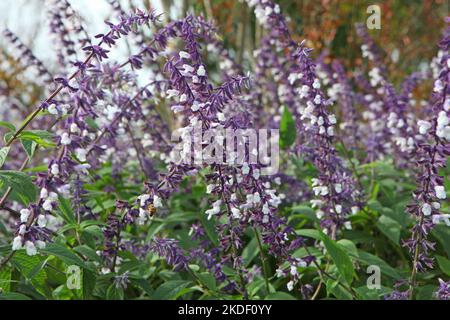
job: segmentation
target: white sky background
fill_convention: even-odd
[[[49,36],[49,30],[46,9],[46,0],[0,0],[0,27],[1,31],[7,27],[12,31],[28,46],[32,49],[34,54],[50,69],[55,66],[56,58],[56,54],[51,51],[52,47],[52,41]],[[85,20],[84,26],[92,39],[96,34],[103,33],[109,29],[104,23],[105,19],[111,19],[113,10],[106,0],[69,0],[72,6]],[[119,58],[127,55],[126,46],[119,44],[118,48],[111,50],[111,58]],[[160,0],[152,0],[151,4],[158,14],[163,12],[162,6]],[[0,45],[7,48],[8,46],[4,40],[3,35],[0,35]],[[121,0],[124,9],[128,8],[127,4],[130,0]],[[133,1],[138,4],[141,1]]]

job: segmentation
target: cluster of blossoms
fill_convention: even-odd
[[[307,48],[304,41],[299,44],[292,39],[288,29],[286,20],[280,12],[279,6],[269,1],[261,1],[248,1],[249,5],[255,7],[255,14],[261,25],[268,30],[267,40],[263,40],[263,44],[270,47],[263,47],[265,54],[270,55],[273,65],[271,71],[279,75],[280,81],[287,78],[289,82],[280,85],[277,94],[282,102],[291,108],[292,112],[297,118],[297,127],[304,141],[298,148],[300,154],[311,159],[321,174],[312,181],[313,193],[320,198],[312,200],[313,206],[318,208],[317,215],[324,231],[334,238],[342,227],[352,229],[348,216],[358,211],[360,204],[359,200],[360,195],[351,172],[347,170],[343,161],[337,154],[333,145],[336,132],[337,118],[330,110],[332,100],[327,98],[321,89],[322,85],[314,63],[310,56],[311,49]],[[288,51],[288,55],[279,57],[279,53]]]
[[[77,224],[86,219],[104,219],[102,246],[98,253],[104,261],[103,273],[116,273],[113,284],[124,289],[130,282],[128,272],[119,273],[122,263],[121,252],[128,251],[142,259],[149,253],[158,255],[177,271],[190,271],[190,263],[197,263],[205,267],[229,293],[240,292],[244,298],[248,298],[247,285],[263,271],[246,267],[242,255],[247,235],[253,233],[263,251],[263,245],[276,262],[276,277],[285,279],[288,292],[298,288],[305,297],[311,296],[312,286],[303,282],[302,270],[311,269],[322,274],[316,258],[308,251],[307,240],[299,236],[283,213],[284,204],[309,202],[320,222],[319,228],[335,241],[353,227],[350,219],[365,207],[363,190],[351,162],[338,155],[337,144],[354,149],[364,145],[370,162],[393,153],[398,167],[411,166],[410,159],[415,156],[419,182],[412,203],[408,208],[415,221],[410,239],[404,242],[413,259],[413,276],[409,284],[415,287],[415,273],[433,267],[430,252],[435,245],[426,238],[437,223],[450,224],[450,216],[439,211],[446,196],[444,181],[438,170],[444,166],[450,153],[450,106],[448,33],[441,44],[441,53],[434,66],[436,75],[431,118],[418,121],[409,110],[413,104],[412,91],[425,75],[416,72],[405,80],[399,94],[389,82],[379,50],[361,25],[357,29],[364,42],[362,53],[374,66],[369,72],[369,81],[357,73],[362,93],[352,91],[351,80],[339,60],[328,66],[322,56],[315,62],[306,41],[294,42],[279,5],[267,0],[246,0],[265,32],[258,49],[253,52],[255,63],[254,76],[247,74],[217,36],[215,26],[201,17],[189,16],[162,25],[154,12],[137,11],[128,16],[116,0],[108,1],[119,16],[117,22],[106,22],[109,30],[91,40],[68,1],[49,1],[50,28],[57,46],[56,51],[61,70],[55,78],[10,30],[4,33],[45,81],[52,83],[52,93],[41,102],[27,124],[54,131],[56,136],[45,135],[40,138],[56,148],[56,154],[43,159],[47,169],[37,174],[38,200],[25,207],[13,204],[19,213],[18,220],[13,226],[12,252],[24,249],[30,257],[45,248],[65,223],[56,213],[66,199],[70,199]],[[298,138],[286,153],[310,161],[318,173],[307,183],[287,174],[264,175],[267,165],[250,161],[258,152],[248,140],[237,137],[236,147],[246,151],[245,159],[238,159],[235,153],[227,154],[225,160],[221,146],[228,138],[225,133],[266,127],[279,129],[285,107],[293,115]],[[150,224],[155,214],[163,217],[183,182],[195,176],[207,185],[203,201],[206,206],[201,219],[192,224],[189,236],[198,245],[193,248],[182,248],[177,239],[154,236],[150,239],[143,235],[130,236],[128,230],[142,228]],[[136,166],[143,175],[131,177],[134,184],[143,183],[144,187],[125,200],[116,199],[113,212],[102,218],[88,201],[87,185],[95,183],[97,172],[110,163],[113,177],[120,179],[123,168]],[[139,50],[120,63],[109,61],[109,50],[123,37],[130,37]],[[206,52],[219,61],[219,78],[210,74]],[[214,221],[218,242],[211,239],[203,224],[203,220]],[[441,299],[449,299],[449,284],[441,280],[437,296]],[[104,186],[105,194],[119,195],[118,186]],[[30,160],[23,154],[17,157],[22,170]],[[410,293],[395,291],[391,299],[407,298]],[[356,108],[357,103],[366,108],[360,120]],[[174,147],[172,129],[182,142]],[[225,273],[226,266],[236,271],[237,278]],[[277,136],[269,136],[270,143],[278,143]],[[209,146],[199,152],[194,145]],[[300,257],[295,254],[300,248],[306,252]],[[87,56],[80,61],[80,47]],[[7,194],[0,201],[0,208],[6,203]],[[38,114],[44,114],[44,120],[34,119]],[[286,160],[283,169],[293,164]],[[151,80],[142,85],[142,78]]]

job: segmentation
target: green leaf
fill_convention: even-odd
[[[153,299],[158,300],[168,300],[173,299],[177,296],[178,292],[190,285],[191,283],[190,281],[180,280],[173,280],[164,283],[156,289],[153,295]]]
[[[30,202],[34,202],[37,194],[37,190],[32,181],[31,177],[24,173],[23,172],[6,170],[0,170],[0,187],[2,194],[5,192],[8,187],[12,187],[12,191],[10,197],[13,200],[19,201],[23,204],[27,206]]]
[[[370,253],[360,250],[358,250],[358,256],[354,256],[355,259],[366,265],[375,265],[379,266],[382,273],[394,279],[398,280],[403,278],[404,277],[400,274],[399,274],[397,270],[392,267],[383,260],[380,258]]]
[[[265,299],[266,300],[296,300],[296,298],[289,294],[288,293],[279,291],[279,292],[272,293],[266,296]]]
[[[10,147],[4,147],[0,149],[0,168],[2,167],[6,159],[10,149]]]
[[[253,259],[258,255],[259,251],[258,242],[256,237],[253,237],[252,239],[244,249],[242,253],[242,257],[244,262],[245,267],[249,266]]]
[[[12,124],[8,122],[4,121],[0,121],[0,125],[1,127],[5,127],[9,129],[11,131],[15,132],[16,130],[15,126]]]
[[[376,224],[378,228],[382,233],[396,244],[399,245],[399,243],[401,232],[401,225],[396,221],[384,215],[382,215],[379,219]]]
[[[334,295],[337,299],[342,300],[352,300],[353,298],[351,294],[346,290],[336,281],[330,279],[326,281],[326,288],[328,293]]]
[[[296,126],[295,121],[292,115],[287,107],[284,107],[280,125],[280,144],[281,148],[285,149],[292,145],[295,142],[296,138]]]
[[[97,254],[95,250],[86,245],[82,245],[74,248],[75,251],[83,255],[89,259],[89,260],[94,261],[101,263],[102,263],[102,258]]]
[[[44,286],[47,276],[45,272],[42,268],[42,262],[46,260],[38,256],[29,256],[22,250],[16,252],[12,259],[13,264],[20,272],[24,277],[32,281],[33,284],[40,287]]]
[[[68,265],[75,265],[88,269],[93,269],[89,267],[88,267],[81,258],[74,253],[65,246],[61,244],[57,243],[51,243],[47,245],[45,249],[41,249],[41,252],[44,253],[52,255],[58,258],[64,262]]]
[[[31,140],[21,139],[21,143],[30,160],[32,159],[37,146],[37,144],[35,141]]]
[[[11,285],[11,275],[12,271],[11,268],[5,268],[1,270],[0,271],[0,292],[6,293],[9,292]]]
[[[117,288],[115,284],[111,284],[108,288],[106,294],[106,299],[109,300],[123,300],[124,298],[124,291],[121,287]]]
[[[75,216],[74,214],[71,206],[69,200],[66,199],[60,196],[59,195],[58,200],[59,200],[58,213],[66,222],[71,223],[76,223]]]
[[[354,268],[351,260],[348,254],[334,241],[322,232],[320,232],[321,238],[327,250],[334,262],[340,274],[345,282],[350,285],[353,279],[354,273]]]
[[[28,131],[24,131],[20,134],[18,138],[26,140],[30,140],[33,141],[39,145],[43,147],[53,147],[57,145],[51,140],[54,138],[54,135],[50,132],[43,130],[30,130]]]
[[[438,262],[440,268],[446,275],[450,276],[450,260],[442,256],[438,255],[436,255],[436,258]]]
[[[311,238],[318,240],[321,240],[321,236],[319,231],[314,229],[302,229],[294,231],[298,234],[298,235]]]
[[[27,296],[20,293],[12,292],[4,294],[0,294],[0,300],[31,300],[31,298]]]
[[[200,280],[208,289],[212,291],[216,291],[217,287],[216,282],[216,280],[212,274],[208,272],[205,272],[201,273],[197,273],[197,275]]]

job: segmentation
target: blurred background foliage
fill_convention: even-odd
[[[288,17],[292,34],[298,42],[306,39],[311,47],[315,49],[315,56],[325,53],[325,62],[330,62],[337,57],[343,63],[349,73],[357,69],[365,69],[365,60],[361,57],[360,40],[355,33],[355,23],[365,22],[369,15],[366,7],[377,3],[381,9],[381,30],[369,30],[370,35],[382,49],[390,81],[398,86],[407,75],[428,64],[436,53],[445,18],[448,14],[449,2],[445,0],[387,0],[383,1],[361,0],[278,0],[284,14]],[[242,0],[119,0],[124,9],[139,7],[153,8],[160,12],[166,12],[164,19],[183,17],[186,13],[199,14],[215,21],[219,32],[232,55],[246,67],[251,63],[253,50],[257,48],[264,31],[257,23],[254,14]],[[47,68],[56,72],[58,67],[56,60],[49,51],[47,24],[45,20],[45,0],[30,0],[22,1],[2,0],[0,18],[3,27],[13,25],[12,29],[21,39],[44,63]],[[0,40],[0,90],[18,99],[16,103],[33,104],[39,99],[40,94],[32,76],[29,80],[23,72],[28,67],[12,57],[6,42]],[[115,14],[107,0],[86,1],[82,0],[71,0],[70,2],[84,20],[92,36],[104,30],[103,20],[113,18]]]

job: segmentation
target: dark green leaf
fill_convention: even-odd
[[[174,280],[163,283],[160,287],[156,289],[153,295],[153,299],[158,300],[168,300],[173,299],[177,296],[178,292],[190,285],[191,283],[190,281],[180,280]]]
[[[341,246],[340,246],[334,241],[328,237],[328,236],[321,232],[321,238],[327,250],[334,262],[339,272],[343,279],[347,284],[351,284],[354,274],[354,268],[351,260],[348,255]]]
[[[296,138],[296,126],[295,121],[292,115],[287,107],[284,107],[280,125],[280,147],[284,149],[288,148],[290,146],[295,142]]]
[[[12,191],[10,197],[14,200],[20,201],[22,204],[27,205],[31,202],[35,201],[37,193],[37,190],[33,183],[31,178],[26,174],[22,172],[5,170],[0,170],[0,187],[2,194],[5,192],[8,187],[12,187]]]

